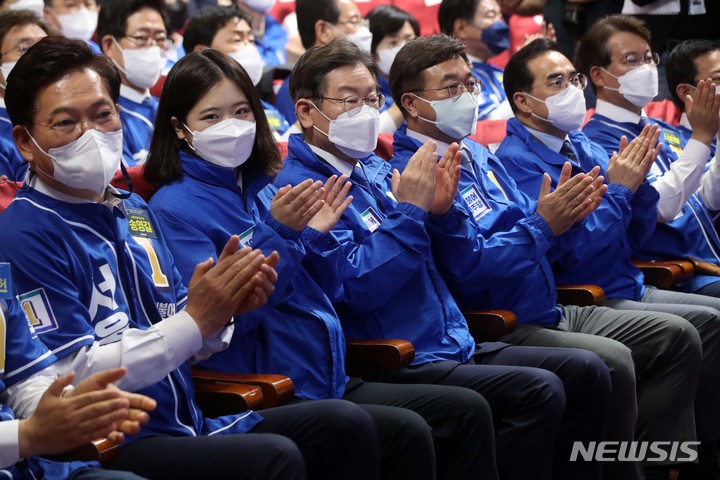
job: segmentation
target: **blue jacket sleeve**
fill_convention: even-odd
[[[484,236],[480,230],[463,209],[454,206],[445,216],[433,216],[428,223],[428,231],[432,240],[434,258],[443,271],[451,277],[454,284],[468,283],[475,291],[496,286],[498,282],[527,275],[535,269],[549,248],[553,236],[547,223],[537,214],[533,214],[514,224],[509,230],[497,232]]]
[[[644,182],[638,189],[633,197],[631,204],[632,212],[632,216],[627,231],[632,251],[639,248],[653,235],[657,224],[657,206],[659,199],[659,192],[648,182]]]
[[[316,251],[312,254],[327,257],[325,261],[338,266],[338,270],[321,272],[317,267],[306,265],[321,286],[333,281],[320,278],[326,275],[336,276],[341,280],[333,292],[326,292],[333,302],[343,301],[353,305],[353,310],[359,313],[371,311],[391,301],[396,294],[421,267],[431,253],[430,240],[424,225],[428,214],[412,204],[400,203],[395,210],[388,215],[375,232],[361,239],[357,238],[349,224],[344,223],[346,213],[331,232],[336,242],[309,242],[306,247],[314,250],[323,245],[324,251]]]

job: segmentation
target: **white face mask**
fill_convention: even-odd
[[[73,39],[80,39],[86,41],[90,40],[96,29],[98,20],[98,13],[91,11],[83,6],[78,12],[69,14],[59,14],[56,16],[61,26],[62,33],[65,37]]]
[[[76,140],[61,147],[51,148],[46,152],[40,147],[32,136],[30,137],[40,151],[52,159],[54,171],[52,175],[45,173],[64,185],[68,187],[80,190],[90,190],[99,195],[104,192],[120,165],[123,148],[122,129],[105,133],[94,129],[89,129]]]
[[[312,127],[324,135],[343,153],[349,157],[355,159],[364,158],[372,154],[377,145],[380,122],[380,115],[379,110],[363,105],[351,111],[340,114],[336,119],[332,120],[319,109],[315,107],[330,123],[328,133],[324,132],[315,126]]]
[[[41,18],[43,17],[44,1],[42,0],[20,0],[15,3],[10,5],[10,10],[30,10],[37,14]]]
[[[563,91],[554,95],[548,97],[543,101],[527,93],[529,97],[546,104],[548,111],[548,118],[543,118],[531,112],[531,115],[541,120],[546,121],[563,132],[567,132],[580,129],[585,118],[586,113],[585,100],[584,95],[582,90],[569,84]]]
[[[228,55],[238,62],[245,70],[252,81],[253,85],[257,85],[259,83],[263,73],[264,65],[262,58],[255,44],[249,43],[244,47],[228,54]]]
[[[275,0],[242,0],[245,5],[252,9],[256,11],[265,13],[269,11],[275,4]]]
[[[438,129],[454,140],[460,140],[470,135],[475,134],[477,126],[478,110],[478,103],[477,96],[469,92],[463,92],[461,95],[454,97],[442,100],[429,101],[423,98],[413,94],[417,98],[431,105],[436,114],[436,120],[434,121],[418,116],[418,118],[429,123],[436,125]]]
[[[370,53],[371,49],[372,38],[372,34],[368,28],[364,26],[359,27],[355,33],[345,35],[345,38],[349,41],[355,44],[360,50],[365,52]]]
[[[0,65],[0,69],[2,72],[5,83],[4,84],[0,84],[0,88],[5,89],[8,77],[10,74],[15,65],[16,65],[17,61],[13,61],[15,62],[4,62]]]
[[[620,85],[618,89],[605,86],[605,90],[618,91],[624,98],[637,107],[644,107],[654,99],[658,93],[658,76],[657,67],[646,64],[633,69],[626,73],[618,77],[604,69],[605,72],[618,80]]]
[[[384,74],[387,77],[389,77],[390,70],[396,56],[405,44],[406,43],[402,43],[392,48],[379,50],[376,51],[377,59],[377,66],[380,72]]]
[[[235,168],[246,162],[250,155],[254,146],[256,131],[256,123],[249,121],[234,118],[230,118],[208,127],[202,131],[191,131],[193,138],[192,144],[187,144],[204,160],[218,166],[228,168]],[[189,132],[190,130],[186,125],[185,127]]]
[[[119,69],[124,73],[129,83],[142,89],[147,89],[153,86],[159,79],[165,66],[166,62],[164,51],[157,45],[151,47],[135,49],[122,49],[117,41],[113,37],[113,40],[122,54],[125,68],[121,68],[117,62],[114,62]]]

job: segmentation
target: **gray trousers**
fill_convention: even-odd
[[[700,337],[694,327],[681,317],[667,313],[627,311],[619,311],[604,307],[563,306],[563,318],[556,329],[533,325],[522,324],[512,333],[501,340],[520,345],[581,348],[593,351],[605,362],[611,372],[612,396],[608,424],[607,439],[617,441],[694,440],[696,436],[693,406],[701,361]],[[629,462],[610,462],[604,465],[606,479],[642,479],[638,464]]]
[[[626,310],[636,310],[666,312],[681,316],[690,322],[698,330],[702,343],[702,363],[695,404],[695,411],[698,439],[707,441],[720,439],[720,299],[710,296],[663,290],[648,286],[644,295],[640,302],[623,299],[607,299],[606,306]]]

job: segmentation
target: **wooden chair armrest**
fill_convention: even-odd
[[[64,462],[78,461],[89,462],[98,461],[105,467],[114,461],[120,451],[120,445],[107,438],[100,438],[62,454],[43,456],[53,461]]]
[[[283,375],[269,374],[254,374],[222,372],[197,368],[192,368],[192,376],[196,386],[201,383],[216,384],[223,384],[227,383],[251,385],[260,388],[262,392],[262,408],[270,408],[288,402],[294,395],[294,385],[291,379]]]
[[[467,310],[462,312],[465,318],[471,333],[476,341],[490,341],[499,339],[501,337],[514,331],[517,326],[517,317],[514,312],[507,310]]]
[[[239,413],[248,410],[254,410],[263,408],[263,397],[261,389],[255,386],[244,384],[220,383],[205,383],[202,382],[194,384],[195,392],[195,401],[205,416],[210,417],[215,417]]]
[[[720,266],[716,265],[716,264],[700,260],[690,257],[686,258],[690,264],[691,263],[694,268],[694,273],[701,275],[716,276],[720,276]]]
[[[605,299],[605,295],[604,291],[601,287],[594,285],[564,285],[555,287],[558,295],[558,303],[565,305],[592,306],[592,305],[603,306]]]
[[[350,376],[356,376],[368,381],[377,380],[384,371],[393,371],[408,365],[413,361],[415,354],[413,345],[409,341],[394,339],[353,340],[347,339],[346,344],[346,373]]]
[[[644,283],[664,289],[671,288],[674,284],[683,282],[694,276],[695,268],[691,262],[686,260],[680,260],[662,261],[654,260],[648,261],[632,260],[633,265],[641,270],[645,278]]]

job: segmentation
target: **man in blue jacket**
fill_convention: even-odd
[[[96,462],[57,462],[34,456],[61,453],[108,434],[114,441],[122,441],[124,433],[136,434],[141,424],[148,420],[143,410],[153,410],[155,401],[141,395],[109,390],[107,385],[120,379],[124,373],[123,368],[98,373],[82,381],[71,391],[72,374],[58,378],[52,365],[57,359],[38,339],[34,330],[29,324],[18,303],[12,296],[10,264],[0,262],[0,393],[3,399],[0,405],[0,474],[5,478],[33,479],[136,480],[140,478],[129,472],[98,470]]]
[[[78,379],[121,365],[128,370],[117,387],[147,394],[159,404],[146,427],[126,443],[111,467],[154,477],[224,478],[242,473],[268,478],[320,478],[337,479],[378,477],[379,459],[376,430],[370,416],[350,402],[331,400],[266,409],[261,414],[251,411],[214,418],[205,418],[195,403],[189,365],[225,348],[235,328],[232,319],[264,305],[276,279],[276,256],[265,257],[258,251],[239,249],[240,238],[232,236],[216,263],[209,259],[197,266],[186,290],[153,215],[140,197],[107,187],[119,165],[122,153],[122,131],[115,107],[119,94],[120,76],[107,57],[95,55],[83,41],[48,36],[29,49],[19,61],[8,81],[8,109],[17,145],[32,173],[23,189],[0,217],[0,259],[13,264],[13,278],[22,306],[40,338],[57,357],[54,366],[61,375],[74,370]]]
[[[342,173],[351,177],[353,201],[334,228],[319,241],[304,245],[313,252],[306,262],[336,306],[346,334],[352,338],[404,338],[414,343],[416,354],[412,366],[385,375],[384,381],[400,383],[428,383],[465,386],[482,393],[491,405],[497,427],[498,463],[501,478],[590,478],[597,475],[597,464],[567,463],[573,440],[597,438],[603,434],[607,390],[600,383],[607,380],[595,355],[581,350],[521,348],[499,343],[475,344],[464,318],[441,277],[430,249],[430,232],[436,228],[464,228],[466,215],[452,204],[457,191],[459,155],[447,155],[439,169],[431,141],[423,146],[401,175],[373,153],[376,143],[382,97],[377,95],[377,85],[370,56],[342,38],[307,51],[296,65],[290,86],[304,134],[290,136],[289,155],[276,179],[276,185],[296,184],[308,178],[323,180]],[[561,423],[548,430],[546,415],[558,407],[548,399],[539,403],[529,398],[527,385],[552,373],[531,367],[542,367],[561,377],[569,406]],[[578,203],[582,205],[593,191],[593,178],[582,175],[568,182],[563,192],[580,196]],[[524,462],[518,462],[514,452],[523,451]],[[557,463],[552,473],[553,452]]]
[[[434,139],[444,149],[449,149],[451,142],[460,142],[464,160],[457,202],[471,214],[469,235],[459,229],[435,232],[433,254],[453,294],[463,308],[506,308],[515,311],[521,324],[516,332],[504,339],[517,344],[585,348],[598,354],[610,368],[613,387],[608,439],[632,441],[639,417],[641,439],[694,438],[692,402],[699,362],[699,341],[691,326],[682,319],[671,315],[624,313],[597,307],[558,306],[551,260],[571,254],[582,242],[581,235],[589,219],[573,226],[582,216],[568,216],[565,210],[568,199],[559,199],[561,188],[549,195],[549,179],[539,174],[544,190],[529,197],[519,190],[501,162],[484,147],[467,138],[475,127],[472,111],[473,98],[460,85],[471,85],[475,80],[460,42],[445,36],[433,36],[409,42],[398,55],[398,63],[391,73],[391,83],[396,100],[401,101],[407,125],[396,131],[394,166],[401,169],[408,163],[408,159],[427,138]],[[632,463],[614,462],[605,466],[606,478],[638,478],[637,466]],[[564,159],[557,164],[557,170],[564,169],[561,177],[552,171],[553,181],[561,185],[569,175]],[[663,423],[669,411],[681,414],[670,432],[664,430]],[[669,393],[659,401],[655,394],[661,384]],[[682,392],[671,390],[679,382],[688,382]],[[635,369],[641,377],[636,401]],[[677,371],[677,376],[672,379],[663,378],[667,371]],[[615,194],[609,188],[601,202]],[[672,344],[672,338],[681,339],[681,345]],[[452,111],[445,109],[444,104],[452,105]]]
[[[166,64],[166,53],[168,46],[168,38],[163,9],[164,3],[156,0],[109,0],[101,7],[98,19],[97,36],[104,55],[108,56],[119,69],[122,80],[119,104],[123,130],[123,163],[127,166],[142,165],[145,161],[157,108],[157,99],[151,96],[149,89],[157,83]]]
[[[692,127],[689,121],[686,106],[693,107],[688,98],[697,87],[701,80],[711,79],[716,86],[720,85],[720,43],[716,40],[693,39],[685,41],[674,47],[668,56],[665,68],[667,83],[672,96],[673,105],[681,112],[678,126],[674,129],[680,133],[682,142],[681,146],[683,149],[692,136]],[[710,144],[711,156],[715,154],[717,135]]]
[[[534,196],[541,191],[543,174],[549,174],[554,179],[560,178],[563,163],[570,162],[574,171],[587,171],[600,167],[608,182],[608,191],[599,208],[588,217],[573,249],[553,257],[553,269],[560,283],[593,283],[603,287],[609,300],[606,305],[621,308],[611,299],[642,296],[645,289],[642,273],[630,263],[631,244],[647,241],[655,225],[658,194],[645,178],[660,149],[656,144],[659,133],[656,127],[646,126],[638,138],[628,145],[626,140],[619,142],[616,153],[608,160],[606,152],[578,130],[585,116],[585,105],[582,93],[586,80],[551,41],[537,40],[520,50],[506,67],[511,74],[505,79],[505,87],[517,118],[508,122],[508,134],[496,153],[525,195]],[[717,327],[714,310],[690,305],[668,305],[657,302],[641,308],[661,320],[670,317],[684,329],[690,324],[674,316],[681,315],[696,327],[702,341],[703,359],[695,405],[696,423],[699,438],[704,442],[716,440],[718,431],[715,423],[718,389],[717,336],[713,333]],[[664,374],[669,368],[662,368],[663,373],[642,373],[645,359],[643,352],[651,340],[638,341],[634,327],[622,342],[632,348],[641,381],[638,396],[640,409],[650,408],[651,416],[640,423],[649,425],[639,431],[641,439],[682,438],[692,430],[684,431],[666,423],[664,414],[656,417],[664,408],[679,412],[678,401],[689,414],[692,410],[692,391],[682,399],[672,398],[675,382]],[[623,331],[623,318],[630,320],[638,313],[619,310],[607,325],[595,321],[587,332],[606,335],[606,326],[614,329],[609,335],[614,338]],[[654,393],[649,399],[646,388],[667,390],[669,395],[659,396],[669,402],[661,406]],[[655,341],[666,341],[668,335],[655,328],[649,331]],[[685,427],[691,428],[691,417],[687,417]]]
[[[647,241],[632,244],[632,255],[641,259],[667,259],[691,257],[715,263],[720,259],[720,238],[715,230],[708,206],[720,206],[720,190],[713,185],[718,181],[706,168],[710,153],[710,146],[720,126],[720,95],[715,94],[716,86],[708,79],[701,79],[692,94],[693,108],[688,111],[689,123],[693,126],[691,137],[683,147],[681,138],[663,122],[647,118],[642,109],[651,101],[657,92],[657,54],[650,50],[650,33],[641,21],[633,17],[614,15],[600,20],[583,35],[578,52],[577,67],[589,77],[598,99],[595,113],[583,129],[588,138],[602,146],[609,156],[617,149],[622,135],[631,140],[637,136],[648,122],[660,126],[663,147],[648,175],[649,184],[659,193],[656,229]],[[646,295],[664,303],[691,303],[720,309],[720,276],[699,274],[675,288],[681,292],[699,294],[692,297],[651,291]],[[641,294],[638,290],[635,295],[623,296],[632,301],[639,300]],[[628,303],[620,308],[631,308]]]

